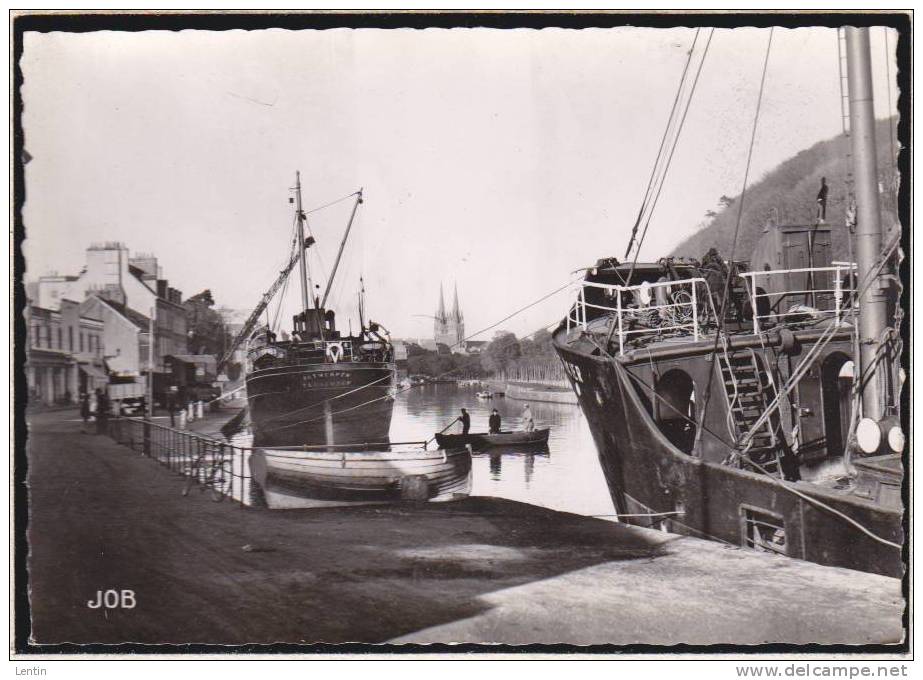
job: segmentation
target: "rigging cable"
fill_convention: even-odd
[[[341,202],[346,200],[356,195],[360,192],[356,191],[349,194],[340,198],[325,204],[306,211],[303,211],[306,215],[314,213]]]
[[[662,173],[659,178],[657,190],[645,221],[645,225],[638,242],[626,282],[626,285],[630,284],[632,275],[638,260],[641,247],[645,238],[655,209],[673,158],[694,94],[708,51],[715,29],[711,29],[688,96],[686,100],[683,113],[671,145],[671,149]]]
[[[663,150],[671,129],[675,122],[675,113],[686,78],[701,28],[697,28],[694,37],[679,83],[666,126],[664,130],[651,173],[638,215],[634,224],[624,258],[628,257],[630,253],[642,219],[647,207],[657,172],[663,158]]]
[[[512,313],[490,325],[467,336],[450,347],[452,349],[475,337],[496,327],[510,319],[564,290],[572,287],[580,279],[571,279],[568,283],[521,307]],[[338,395],[283,414],[287,416],[302,411],[317,407],[341,397],[369,387],[376,382],[380,382],[380,379],[361,386],[343,395]],[[329,416],[334,416],[357,409],[384,399],[391,398],[411,388],[405,387],[390,394],[375,398],[348,408],[332,412]],[[282,429],[313,422],[326,418],[328,414],[324,414],[320,416],[281,426],[277,429]],[[439,374],[436,379],[442,378],[455,372],[462,367],[458,367]]]
[[[725,278],[719,314],[716,320],[718,327],[716,331],[715,343],[711,353],[714,360],[717,355],[720,336],[725,324],[725,317],[727,309],[727,302],[738,241],[742,215],[756,134],[763,95],[774,29],[770,28],[755,112],[752,127],[746,165],[738,207],[738,211],[727,275]],[[702,407],[704,413],[707,408],[711,394],[715,371],[710,371]],[[697,430],[697,441],[701,436],[701,430]]]

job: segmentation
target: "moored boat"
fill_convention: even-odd
[[[433,501],[451,500],[457,494],[465,493],[468,487],[471,464],[470,452],[465,448],[448,451],[444,449],[428,450],[419,444],[412,446],[394,446],[386,450],[352,450],[345,447],[337,451],[317,451],[294,447],[284,448],[265,448],[254,452],[249,460],[252,476],[264,489],[283,490],[315,499],[340,504],[396,501],[401,499],[403,486],[408,478],[417,477],[425,478],[427,499]]]
[[[856,264],[832,261],[830,231],[820,214],[813,224],[768,226],[747,264],[708,254],[701,260],[664,259],[654,263],[621,262],[607,257],[588,270],[572,307],[553,335],[553,343],[588,422],[617,514],[629,523],[696,536],[820,563],[895,576],[902,575],[904,448],[901,413],[900,285],[893,273],[900,256],[897,239],[884,240],[880,220],[867,29],[846,28],[852,156],[867,162],[855,166],[855,211],[847,216],[847,235],[855,228]]]
[[[302,208],[300,176],[296,174],[295,194],[296,212],[292,252],[288,264],[257,306],[232,344],[228,357],[242,342],[247,341],[246,390],[255,446],[345,444],[387,440],[390,428],[396,372],[393,349],[388,332],[379,324],[365,318],[364,286],[360,277],[358,333],[343,333],[337,328],[335,312],[325,307],[358,208],[362,201],[362,189],[356,192],[351,214],[323,296],[314,295],[314,285],[306,262],[308,250],[315,242],[313,237],[305,237],[305,213]],[[299,267],[303,310],[294,316],[291,337],[279,338],[270,326],[257,327],[261,315],[297,263]]]
[[[540,428],[529,431],[510,431],[494,433],[443,434],[439,433],[435,435],[437,444],[441,447],[452,449],[469,445],[477,449],[498,446],[518,445],[539,446],[547,444],[551,428]]]

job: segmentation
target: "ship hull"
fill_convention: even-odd
[[[900,551],[870,538],[842,517],[848,517],[884,540],[903,544],[902,512],[804,482],[782,483],[777,479],[684,453],[659,429],[652,416],[650,402],[646,400],[623,363],[611,357],[594,356],[562,342],[559,331],[553,344],[563,362],[590,428],[615,509],[623,522],[718,541],[736,546],[759,547],[747,542],[747,532],[755,520],[779,526],[785,543],[771,546],[771,551],[818,563],[899,577],[903,567]],[[656,365],[656,354],[644,360]],[[703,356],[686,363],[706,362]]]
[[[413,447],[395,450],[348,452],[317,452],[266,448],[254,453],[250,460],[251,473],[264,490],[268,491],[267,502],[270,506],[285,507],[279,495],[311,501],[321,505],[383,503],[401,500],[403,481],[411,477],[425,479],[427,500],[434,501],[452,500],[458,494],[466,494],[470,488],[471,457],[467,449],[450,452]]]
[[[255,447],[269,446],[355,444],[375,444],[388,442],[393,403],[395,369],[392,363],[358,363],[341,362],[282,366],[254,371],[247,376],[248,403]]]

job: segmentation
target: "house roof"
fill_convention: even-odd
[[[146,316],[122,304],[96,296],[98,300],[112,309],[142,330],[147,331],[149,328],[149,318]]]

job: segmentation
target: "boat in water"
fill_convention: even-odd
[[[544,446],[548,443],[550,428],[538,428],[530,431],[505,431],[489,433],[448,434],[438,433],[434,436],[439,447],[450,448],[462,447],[469,445],[478,450],[498,446]]]
[[[830,227],[820,219],[810,224],[768,227],[748,262],[725,261],[712,252],[701,260],[668,258],[649,264],[602,259],[587,271],[568,314],[553,334],[553,342],[590,428],[617,514],[628,523],[777,553],[818,563],[899,577],[902,573],[904,447],[900,405],[901,384],[900,285],[894,273],[900,256],[899,238],[884,238],[880,216],[867,29],[846,28],[845,44],[849,65],[849,113],[855,180],[854,234],[856,263],[832,261]]]
[[[272,288],[265,294],[233,343],[234,349],[245,340],[247,355],[246,392],[254,446],[366,444],[373,443],[387,445],[393,405],[393,391],[396,379],[393,347],[388,333],[381,325],[365,318],[364,283],[359,294],[360,330],[356,333],[344,333],[337,327],[335,311],[326,308],[327,299],[362,196],[359,190],[323,297],[316,295],[307,262],[307,251],[315,242],[313,237],[305,237],[305,214],[302,208],[300,177],[296,172],[295,197],[295,230],[291,257]],[[291,333],[283,340],[268,326],[257,326],[261,315],[293,269],[299,264],[302,311],[294,316]]]

